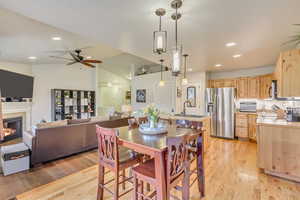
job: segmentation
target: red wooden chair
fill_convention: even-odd
[[[167,138],[167,145],[168,147],[166,163],[167,168],[167,194],[169,198],[171,189],[177,186],[182,181],[182,195],[183,199],[189,199],[189,164],[188,159],[187,140],[187,136],[181,136],[179,137],[173,137]],[[155,198],[156,191],[152,192],[149,192],[149,194],[144,194],[143,185],[144,182],[150,183],[154,188],[157,184],[157,180],[155,176],[155,164],[153,158],[137,166],[132,169],[134,181],[134,200],[141,198],[145,200],[150,200]],[[158,190],[158,188],[155,189]]]
[[[116,200],[133,190],[133,188],[126,191],[122,194],[119,193],[119,185],[122,184],[122,189],[125,190],[125,182],[130,181],[133,177],[125,177],[125,170],[141,162],[141,155],[134,152],[126,148],[117,146],[119,142],[117,136],[118,134],[116,129],[104,128],[96,125],[96,129],[98,141],[99,161],[99,183],[98,187],[97,200],[103,200],[103,189],[104,189],[114,196],[113,200]],[[114,178],[104,183],[104,168],[106,168],[115,174]],[[114,191],[112,191],[104,185],[114,182]],[[123,179],[120,181],[120,177]]]

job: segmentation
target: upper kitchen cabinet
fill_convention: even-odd
[[[294,50],[293,50],[281,53],[279,58],[277,64],[275,72],[275,77],[277,81],[278,91],[278,96],[281,97],[300,97],[300,49],[296,49]]]
[[[209,80],[209,87],[212,88],[217,88],[232,87],[236,88],[236,79],[220,79],[216,80]]]
[[[268,75],[264,75],[259,77],[260,85],[260,95],[259,95],[261,99],[263,99],[270,98],[271,94],[270,96],[271,90],[272,80],[274,79],[274,75],[272,74],[266,74]]]
[[[260,84],[259,77],[249,77],[248,80],[248,93],[247,97],[250,98],[259,98],[260,94]]]
[[[238,98],[248,98],[248,78],[246,77],[242,77],[244,78],[239,78],[237,81],[237,94]]]

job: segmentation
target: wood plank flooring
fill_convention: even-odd
[[[300,183],[291,182],[264,174],[256,167],[256,144],[248,142],[235,141],[212,138],[208,149],[205,154],[206,196],[203,200],[300,200]],[[4,200],[17,194],[22,194],[17,196],[18,200],[96,200],[97,168],[96,164],[97,158],[97,151],[80,154],[66,159],[49,163],[28,172],[18,174],[6,177],[0,176],[0,200]],[[200,197],[195,184],[191,189],[191,200],[198,200]],[[121,199],[131,199],[130,194]],[[105,199],[112,199],[106,192]],[[59,178],[67,176],[61,179]],[[26,193],[22,192],[30,191]],[[52,182],[54,180],[58,181]]]

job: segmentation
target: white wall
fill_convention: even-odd
[[[27,64],[23,64],[7,62],[1,62],[0,60],[0,69],[9,71],[22,74],[32,76],[32,66]]]
[[[33,104],[32,111],[32,124],[38,123],[43,119],[50,121],[51,119],[51,89],[65,89],[88,90],[95,90],[96,86],[96,70],[90,68],[84,67],[80,64],[75,64],[71,66],[67,66],[62,64],[59,65],[55,64],[47,64],[43,65],[32,65],[32,72],[35,78],[34,81]]]
[[[97,104],[97,109],[98,115],[108,115],[107,111],[111,108],[113,108],[117,111],[121,111],[121,105],[131,103],[127,101],[126,101],[125,97],[126,91],[130,91],[130,81],[127,79],[106,70],[101,67],[98,67],[97,76],[97,89],[98,93]],[[112,86],[108,86],[108,83],[112,84],[110,85]]]
[[[274,72],[275,68],[275,66],[271,65],[273,66],[267,66],[252,68],[236,70],[224,71],[208,72],[208,79],[212,80],[217,79],[235,78],[240,77],[255,76],[269,74]]]
[[[186,99],[187,101],[187,97],[186,90],[187,92],[187,87],[193,86],[196,87],[196,107],[191,108],[187,107],[186,109],[186,113],[188,114],[192,114],[201,115],[205,113],[205,98],[206,78],[206,73],[204,72],[192,72],[187,74],[188,84],[184,86],[180,86],[182,87],[182,97],[180,101],[180,112],[184,111],[183,110],[183,103]]]
[[[133,77],[131,86],[132,90],[132,105],[134,110],[142,109],[148,105],[154,103],[162,112],[171,113],[173,109],[175,112],[176,106],[176,77],[172,76],[170,72],[163,72],[163,78],[165,82],[165,86],[160,87],[159,85],[160,77],[160,73],[155,73],[137,76]],[[146,103],[136,103],[136,93],[137,89],[146,89]]]

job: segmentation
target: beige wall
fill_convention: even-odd
[[[0,60],[0,69],[9,71],[22,74],[32,76],[32,66],[27,64],[14,63],[8,62],[1,62]]]
[[[117,111],[121,111],[121,107],[123,104],[127,104],[131,102],[126,101],[125,97],[126,91],[130,91],[130,80],[129,80],[118,75],[108,71],[98,66],[97,71],[97,114],[100,115],[107,115],[110,108],[114,108]]]

